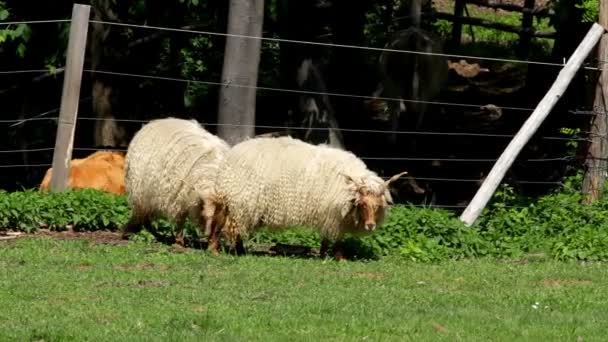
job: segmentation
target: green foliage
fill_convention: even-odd
[[[598,20],[599,10],[599,0],[582,0],[581,3],[574,5],[578,8],[583,10],[582,18],[583,22],[594,22]]]
[[[516,57],[515,52],[520,40],[519,34],[484,27],[462,24],[462,35],[463,43],[455,53],[469,54],[490,57],[507,58]],[[470,16],[493,22],[519,27],[521,26],[522,14],[515,12],[506,12],[496,11],[480,7],[469,5],[468,7]],[[552,49],[554,41],[550,39],[538,38],[533,38],[531,50],[532,54],[546,54]],[[452,35],[452,22],[444,19],[438,19],[433,24],[434,30],[442,37],[447,40],[451,39]],[[549,18],[536,19],[533,26],[535,30],[550,30],[551,24]],[[445,10],[443,11],[453,12],[453,6]]]
[[[205,56],[217,49],[214,45],[212,40],[207,36],[197,36],[189,39],[189,45],[180,49],[180,56],[183,62],[181,68],[181,76],[185,78],[195,80],[208,78],[210,72],[206,60]],[[196,103],[207,96],[210,90],[210,86],[208,84],[189,82],[186,88],[184,99],[185,108],[190,108]]]
[[[16,55],[22,58],[24,57],[26,50],[26,45],[31,36],[31,28],[26,24],[19,24],[4,26],[6,28],[0,30],[0,53],[3,49],[3,45],[7,43],[13,43]],[[10,17],[10,13],[9,9],[4,1],[0,1],[0,21],[4,21]]]
[[[577,259],[586,260],[608,260],[608,198],[589,205],[580,204],[583,197],[579,190],[583,174],[579,172],[565,181],[562,187],[549,195],[534,200],[520,196],[508,185],[501,186],[486,209],[473,227],[466,227],[453,212],[438,209],[422,208],[406,205],[397,205],[392,208],[385,222],[374,233],[360,236],[347,236],[346,243],[347,253],[356,258],[371,259],[388,256],[396,256],[416,261],[433,262],[450,259],[477,258],[481,257],[508,258],[536,254],[561,260]],[[43,225],[60,230],[72,223],[77,230],[117,229],[127,221],[130,213],[125,197],[117,196],[94,190],[72,190],[61,193],[45,193],[28,190],[21,192],[0,192],[0,228],[7,228],[32,231]],[[314,230],[303,227],[295,227],[291,229],[274,231],[263,229],[253,235],[247,243],[254,246],[280,243],[301,245],[318,248],[320,244],[319,234]],[[175,234],[173,222],[160,219],[153,222],[152,229],[162,236]],[[195,226],[189,221],[186,226],[186,236],[199,236]],[[151,241],[149,234],[141,233],[137,240]]]
[[[96,190],[87,189],[85,190],[70,190],[60,193],[47,193],[30,190],[9,193],[5,192],[0,192],[0,228],[14,228],[29,232],[33,231],[44,225],[48,225],[50,229],[61,230],[65,229],[67,225],[72,224],[75,230],[90,230],[107,229],[114,230],[118,228],[128,220],[129,210],[124,196],[116,196]]]

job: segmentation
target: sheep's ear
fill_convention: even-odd
[[[356,187],[358,185],[354,178],[351,177],[351,176],[340,172],[339,175],[343,177],[344,177],[346,183],[351,186],[355,186]]]
[[[386,201],[389,205],[393,205],[394,203],[391,195],[390,192],[387,187],[384,193],[384,196]]]
[[[357,198],[353,197],[348,201],[347,201],[341,209],[341,217],[344,218],[350,213],[352,212],[355,207],[356,199]]]
[[[385,182],[385,186],[387,187],[394,181],[398,179],[402,176],[408,173],[409,172],[402,172],[395,175],[394,175],[386,181]]]
[[[338,174],[343,177],[344,177],[346,182],[349,183],[355,183],[355,181],[351,176],[341,172],[338,173]]]

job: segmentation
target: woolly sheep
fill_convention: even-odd
[[[325,257],[330,240],[335,240],[336,257],[342,260],[341,239],[345,232],[357,234],[373,231],[383,220],[387,207],[393,201],[387,187],[406,172],[398,174],[385,182],[374,172],[369,170],[364,163],[352,153],[325,145],[313,145],[290,137],[250,139],[233,146],[219,166],[221,172],[217,174],[215,189],[215,203],[225,215],[219,225],[223,226],[223,232],[236,247],[238,253],[244,253],[242,238],[261,226],[272,228],[281,228],[300,225],[318,229],[322,237],[321,255]]]
[[[141,225],[149,222],[153,217],[160,215],[174,220],[177,225],[176,243],[183,245],[183,225],[188,216],[200,227],[206,224],[205,229],[210,231],[211,219],[214,209],[206,200],[212,193],[212,186],[218,163],[223,159],[230,146],[226,142],[205,130],[197,121],[180,119],[171,117],[152,121],[141,128],[135,135],[129,145],[126,156],[125,175],[125,184],[129,203],[132,209],[132,216],[123,229],[123,238],[141,230]]]

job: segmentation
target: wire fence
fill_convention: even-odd
[[[382,53],[389,52],[409,54],[430,55],[471,60],[548,66],[562,68],[566,62],[558,63],[454,54],[428,52],[317,42],[298,40],[240,35],[184,28],[175,28],[106,21],[90,20],[89,23],[160,31],[261,40],[279,43],[298,44],[353,49]],[[249,88],[264,91],[304,94],[357,99],[406,102],[452,107],[484,109],[488,104],[463,103],[439,101],[431,101],[366,95],[325,92],[262,86],[257,86],[173,77],[121,72],[110,70],[100,70],[84,69],[84,73],[109,75],[128,78],[210,85]],[[204,126],[252,126],[258,129],[299,130],[334,130],[365,134],[398,134],[430,136],[511,139],[515,134],[500,134],[473,132],[382,130],[343,128],[318,128],[276,125],[255,125],[223,124],[215,122],[205,122]],[[490,164],[496,162],[497,158],[471,158],[384,156],[359,156],[364,161],[423,162],[477,163]],[[1,119],[0,124],[10,124],[8,128],[14,128],[27,122],[34,122],[58,120],[58,116],[49,116],[60,111],[58,107],[44,112],[18,119]],[[416,175],[409,178],[420,181],[437,182],[470,183],[480,184],[484,178],[433,177],[422,175]],[[531,158],[517,160],[518,163],[555,163],[576,161],[576,157],[570,156]],[[64,72],[62,67],[53,70],[45,69],[0,70],[0,75],[23,74],[48,74]],[[550,136],[540,136],[539,139],[572,142],[589,142],[591,136],[586,131],[570,137]],[[144,124],[151,120],[129,119],[119,115],[119,118],[100,118],[88,116],[77,117],[78,121],[99,121],[109,120],[119,122]],[[55,147],[41,147],[9,150],[0,150],[0,154],[19,153],[23,154],[49,152],[53,151]],[[67,23],[70,19],[12,22],[0,22],[0,27],[5,25],[30,24]],[[51,163],[41,163],[37,164],[0,164],[0,168],[44,168],[51,167]],[[515,112],[532,113],[536,108],[494,105],[497,110]],[[520,184],[561,185],[562,181],[516,180]],[[569,111],[573,115],[596,115],[597,111],[587,111],[578,109]],[[444,208],[463,208],[467,205],[415,205],[422,207],[426,206]],[[93,152],[99,149],[90,147],[74,147],[74,151]],[[127,152],[125,148],[103,148],[110,151]],[[586,65],[581,68],[588,70],[604,70],[600,68]],[[90,96],[79,101],[91,100]],[[602,66],[606,61],[598,61]]]

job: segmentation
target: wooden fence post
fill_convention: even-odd
[[[466,0],[456,0],[454,10],[454,19],[452,25],[452,41],[453,47],[459,46],[461,42],[462,30],[462,18],[464,10],[466,4]]]
[[[509,168],[518,155],[521,150],[535,132],[563,94],[583,62],[597,43],[605,31],[604,27],[596,23],[594,23],[583,40],[576,49],[567,63],[561,71],[552,86],[543,98],[501,155],[470,203],[459,218],[467,225],[472,225],[485,207]]]
[[[418,28],[421,26],[422,4],[422,0],[410,0],[410,7],[409,11],[410,19],[411,26]]]
[[[531,33],[534,31],[533,26],[533,21],[534,17],[532,12],[535,7],[535,0],[525,0],[523,9],[522,22],[522,32],[520,35],[520,41],[518,54],[520,58],[524,58],[528,56],[530,48],[531,38],[532,38]]]
[[[51,191],[61,191],[65,190],[67,186],[70,164],[71,159],[80,92],[89,23],[90,7],[89,5],[74,4],[72,14],[67,52],[59,119],[58,123],[52,167],[52,175],[50,185]]]
[[[582,186],[582,191],[585,195],[584,203],[591,203],[599,199],[602,195],[603,186],[608,172],[608,71],[606,61],[608,61],[608,34],[604,34],[600,41],[599,48],[597,53],[599,61],[597,65],[601,70],[596,86],[594,102],[594,110],[595,114],[591,120],[591,142],[588,148],[585,174]],[[600,1],[599,24],[608,28],[608,3],[605,1]]]

